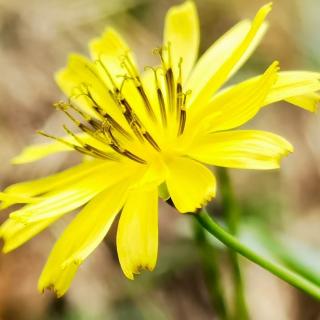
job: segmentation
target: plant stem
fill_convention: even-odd
[[[240,211],[236,203],[236,202],[227,169],[223,168],[217,168],[217,174],[220,181],[220,188],[221,192],[222,202],[223,211],[226,217],[228,228],[231,234],[236,235],[238,231],[238,227],[240,215]],[[231,265],[233,270],[234,290],[235,307],[234,314],[235,314],[234,318],[237,319],[245,320],[249,319],[249,316],[245,298],[245,291],[239,259],[238,254],[233,250],[229,250]]]
[[[297,288],[304,291],[315,298],[320,300],[320,288],[313,283],[294,272],[285,267],[281,265],[271,261],[258,254],[243,244],[213,220],[209,215],[205,209],[201,209],[199,213],[194,216],[198,221],[206,230],[229,248],[234,250],[248,259],[277,276],[281,279],[287,282]]]
[[[226,320],[228,319],[226,306],[221,282],[221,278],[219,270],[218,261],[218,252],[216,248],[208,242],[207,237],[207,232],[198,223],[194,223],[194,233],[196,242],[198,246],[201,257],[204,275],[211,303],[215,311],[221,320]]]

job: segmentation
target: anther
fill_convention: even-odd
[[[157,143],[156,142],[148,132],[147,131],[143,133],[143,135],[145,138],[155,150],[156,149],[159,153],[161,150]]]
[[[162,123],[164,127],[167,127],[167,116],[166,111],[164,98],[162,92],[160,88],[159,80],[158,79],[157,70],[159,70],[160,69],[156,69],[150,66],[146,66],[145,69],[146,70],[150,69],[154,73],[154,77],[156,86],[157,96],[159,104],[161,117]]]
[[[39,130],[35,132],[47,138],[58,141],[66,145],[71,148],[75,148],[75,145],[59,137],[54,136],[46,133],[46,132]]]
[[[186,120],[187,113],[186,112],[186,102],[187,96],[191,94],[191,90],[188,90],[186,93],[182,94],[182,104],[180,107],[179,118],[179,122],[178,135],[181,135],[184,131]]]

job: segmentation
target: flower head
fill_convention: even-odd
[[[73,127],[65,126],[66,136],[61,138],[40,132],[54,141],[50,144],[30,146],[14,159],[15,163],[30,162],[60,151],[77,151],[86,156],[82,163],[60,173],[34,181],[20,183],[10,186],[0,194],[3,208],[16,203],[25,204],[22,208],[11,213],[9,218],[1,227],[1,235],[5,242],[3,251],[8,252],[21,245],[67,213],[84,206],[63,233],[55,245],[40,277],[38,289],[53,288],[59,297],[66,292],[79,266],[102,241],[118,213],[121,212],[117,233],[117,246],[120,264],[125,275],[131,279],[142,269],[152,270],[156,265],[158,246],[158,195],[166,189],[179,213],[195,212],[215,196],[216,186],[214,175],[206,165],[251,169],[277,169],[281,159],[292,151],[292,146],[284,138],[269,132],[254,130],[239,130],[235,129],[253,118],[262,107],[276,101],[285,100],[313,112],[320,98],[317,92],[320,88],[318,73],[299,71],[279,72],[278,62],[272,63],[263,74],[227,88],[221,89],[228,79],[243,65],[260,41],[267,28],[265,20],[271,8],[271,3],[263,6],[252,21],[243,20],[212,45],[196,63],[199,41],[198,17],[193,2],[189,1],[170,9],[166,16],[163,45],[153,51],[159,58],[159,65],[140,71],[133,55],[126,43],[116,31],[108,27],[101,37],[89,42],[91,59],[75,54],[70,55],[67,67],[57,73],[56,78],[58,84],[67,96],[67,101],[55,104],[56,108],[65,113]]]

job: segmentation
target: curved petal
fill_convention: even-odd
[[[264,106],[282,100],[286,100],[301,107],[310,111],[314,111],[314,103],[308,104],[303,103],[302,100],[317,100],[317,95],[313,94],[320,90],[320,73],[304,71],[288,71],[284,72],[280,72],[277,80],[264,101]],[[246,81],[254,81],[254,79],[250,79]],[[295,97],[300,97],[302,98],[295,99]]]
[[[126,62],[125,58],[127,57],[134,68],[135,72],[137,69],[137,65],[135,61],[134,57],[128,45],[118,32],[112,28],[108,27],[102,35],[101,37],[91,40],[89,44],[89,48],[92,59],[97,61],[97,69],[99,69],[101,73],[104,77],[108,76],[106,70],[112,78],[112,81],[118,85],[120,85],[124,78],[118,77],[123,75],[126,70],[124,66]],[[108,80],[109,86],[112,88],[113,83]]]
[[[198,123],[202,122],[202,126],[201,130],[208,132],[231,129],[241,125],[252,118],[260,108],[269,104],[279,101],[284,100],[312,112],[316,111],[320,100],[319,94],[317,93],[320,89],[320,73],[301,71],[294,71],[278,72],[275,78],[275,73],[277,69],[276,62],[265,72],[263,76],[254,77],[232,86],[225,89],[213,97],[208,104],[199,106],[196,108],[190,108],[188,115],[189,127],[192,128],[194,122]]]
[[[82,163],[73,167],[58,173],[40,179],[23,182],[11,185],[5,189],[0,198],[2,200],[7,204],[24,203],[35,202],[39,202],[34,196],[42,195],[47,192],[51,192],[58,189],[63,187],[70,186],[86,176],[93,174],[103,166],[105,169],[105,163],[99,160],[95,160],[90,162]],[[25,200],[30,199],[30,201],[21,201],[25,198]]]
[[[123,125],[126,124],[120,110],[109,93],[108,78],[107,74],[103,74],[99,71],[98,66],[85,57],[77,54],[71,54],[69,57],[67,66],[63,69],[57,72],[55,76],[56,82],[69,99],[89,115],[93,117],[98,116],[93,107],[98,107],[106,112]]]
[[[277,80],[278,62],[274,62],[266,71],[263,75],[255,78],[255,81],[245,81],[234,86],[230,89],[225,90],[220,94],[213,97],[209,104],[205,105],[204,107],[194,108],[190,110],[191,115],[190,116],[192,122],[200,123],[203,126],[202,131],[211,132],[231,129],[239,126],[245,123],[255,116],[262,106],[271,88]]]
[[[16,156],[10,161],[14,164],[21,164],[33,162],[44,158],[50,155],[57,153],[69,151],[73,151],[74,149],[72,147],[57,140],[55,141],[51,141],[48,143],[39,143],[30,145],[25,148]],[[68,135],[69,136],[62,137],[63,140],[69,143],[73,143],[78,145],[77,141],[73,137]],[[79,138],[83,139],[88,135],[82,134],[76,134]]]
[[[117,233],[117,247],[120,264],[125,275],[130,279],[134,279],[134,274],[138,274],[143,269],[153,270],[156,264],[158,248],[158,197],[157,186],[152,187],[135,189],[131,191],[125,204],[120,217]]]
[[[163,42],[165,47],[170,46],[173,70],[177,76],[179,71],[178,67],[181,57],[182,59],[182,76],[184,81],[187,78],[193,67],[198,55],[200,36],[198,14],[195,5],[192,1],[187,1],[180,5],[170,8],[165,19],[164,34],[164,38]]]
[[[35,144],[25,147],[21,152],[21,153],[14,157],[11,161],[12,164],[21,164],[28,163],[36,161],[43,159],[43,158],[57,153],[69,151],[73,151],[74,149],[72,147],[62,143],[63,142],[55,141],[53,142],[47,143]]]
[[[55,245],[41,274],[38,284],[38,288],[42,292],[47,288],[54,290],[58,297],[62,296],[68,289],[74,276],[80,265],[92,252],[98,246],[105,236],[109,229],[116,215],[120,210],[124,203],[130,182],[127,180],[112,186],[91,201],[75,218],[65,230]]]
[[[0,210],[2,210],[14,204],[18,204],[35,203],[41,200],[41,198],[39,197],[31,197],[17,194],[13,194],[2,192],[0,192],[0,201],[2,202],[0,206]]]
[[[65,187],[49,193],[44,196],[42,201],[34,204],[30,204],[10,214],[10,217],[25,223],[30,223],[59,216],[82,206],[95,196],[110,186],[135,173],[138,167],[131,165],[126,166],[124,163],[117,163],[107,162],[99,166],[98,166],[87,175],[76,181],[65,186]]]
[[[317,111],[320,104],[320,94],[312,92],[311,93],[307,93],[303,95],[295,96],[286,99],[285,101],[302,108],[308,111],[315,112]]]
[[[271,8],[271,2],[261,8],[251,24],[247,21],[240,22],[225,35],[215,43],[199,60],[193,71],[187,84],[188,88],[192,90],[191,98],[189,103],[190,107],[206,103],[215,92],[237,71],[250,55],[260,41],[266,30],[266,25],[264,21]]]
[[[33,144],[23,149],[20,154],[19,154],[10,161],[14,164],[21,164],[28,163],[40,160],[46,157],[57,153],[70,151],[74,151],[74,149],[69,143],[76,146],[80,146],[79,143],[73,136],[68,135],[60,138],[58,138],[62,141],[56,140],[52,141],[48,143]],[[79,133],[74,136],[79,140],[80,140],[84,143],[89,144],[99,149],[107,152],[110,154],[114,152],[110,147],[106,145],[89,135],[85,133]],[[63,139],[66,143],[62,142]]]
[[[116,87],[121,90],[122,95],[132,108],[136,114],[148,129],[148,131],[153,130],[154,124],[150,118],[150,113],[152,119],[152,108],[146,106],[145,100],[147,99],[140,91],[144,89],[141,86],[137,64],[131,51],[128,45],[122,37],[112,28],[108,27],[100,38],[94,39],[90,42],[89,47],[92,59],[96,60],[96,66],[101,78],[106,79],[108,87],[113,89]]]
[[[191,159],[180,157],[171,158],[166,164],[168,169],[166,181],[168,190],[174,204],[178,211],[182,213],[193,212],[205,205],[211,198],[215,196],[216,188],[216,183],[215,178],[211,171],[203,165]]]
[[[28,224],[22,223],[13,219],[7,219],[0,227],[0,236],[4,241],[4,245],[2,249],[2,253],[7,253],[15,249],[23,244],[46,228],[57,220],[61,216],[57,216],[53,218],[46,219]]]
[[[293,148],[290,143],[283,138],[275,134],[265,131],[247,130],[232,131],[213,133],[198,139],[188,150],[188,155],[197,160],[213,165],[225,167],[248,169],[273,169],[280,167],[280,160],[285,156],[292,152]]]

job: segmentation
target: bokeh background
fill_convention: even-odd
[[[67,167],[80,158],[64,154],[50,157],[33,164],[14,166],[9,161],[27,144],[45,140],[34,133],[40,128],[49,132],[62,132],[61,125],[65,119],[51,107],[54,102],[63,98],[53,80],[53,73],[64,65],[68,53],[75,51],[85,53],[87,41],[102,32],[106,25],[112,25],[122,32],[138,56],[141,66],[154,64],[151,49],[161,44],[163,18],[167,9],[180,1],[172,0],[153,1],[149,0],[0,0],[0,187],[3,188],[12,183],[45,175]],[[37,279],[47,256],[55,240],[69,221],[67,217],[16,251],[7,255],[0,254],[0,320],[46,319],[50,320],[133,319],[214,319],[215,313],[208,295],[198,248],[194,240],[191,217],[179,215],[166,205],[160,205],[160,248],[158,265],[154,273],[144,273],[133,282],[126,279],[119,268],[115,246],[115,227],[105,241],[80,269],[70,290],[66,296],[58,300],[51,293],[39,294],[36,288]],[[256,128],[265,129],[281,134],[295,145],[295,153],[285,160],[281,170],[261,172],[234,170],[230,172],[237,199],[242,212],[241,237],[247,244],[304,273],[307,277],[320,285],[320,199],[319,195],[320,177],[320,117],[286,104],[277,104],[264,110],[249,124]],[[272,60],[279,59],[283,70],[294,69],[320,70],[320,2],[316,0],[283,0],[274,2],[274,9],[269,19],[271,26],[263,42],[250,60],[235,79],[240,80],[263,71]],[[246,295],[252,320],[274,319],[279,320],[320,319],[320,306],[318,302],[288,285],[257,266],[244,259],[240,261],[244,272]],[[257,9],[266,1],[236,0],[197,0],[202,32],[201,53],[220,35],[242,18],[253,17]],[[226,250],[214,240],[211,245],[218,248],[223,287],[230,298],[232,289]],[[224,219],[218,196],[213,208],[218,219]],[[0,217],[3,222],[8,212],[2,212]]]

